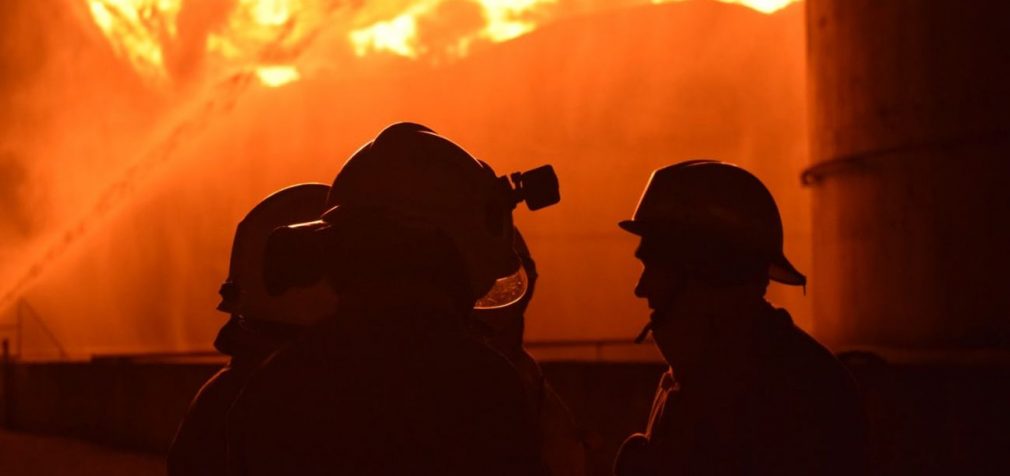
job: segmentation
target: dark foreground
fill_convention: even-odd
[[[194,391],[220,364],[122,358],[68,363],[13,364],[3,380],[8,386],[0,405],[5,426],[30,433],[0,432],[0,474],[7,476],[60,474],[145,475],[163,474],[162,457]],[[874,475],[1010,475],[1010,440],[1005,436],[1010,420],[1010,353],[963,352],[943,355],[891,354],[886,361],[871,354],[851,354],[844,358],[862,388],[871,425],[872,461]],[[658,364],[583,362],[546,362],[544,371],[588,435],[590,475],[609,475],[611,462],[622,439],[645,425],[655,385],[664,367]]]
[[[165,474],[163,458],[154,454],[120,450],[68,438],[40,436],[6,431],[0,431],[0,474],[7,476],[63,475],[94,476],[161,476]]]

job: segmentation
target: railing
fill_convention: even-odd
[[[15,317],[13,322],[4,325],[0,325],[0,332],[9,331],[13,331],[13,335],[15,343],[15,351],[9,357],[13,359],[21,359],[24,354],[24,341],[25,325],[26,321],[34,322],[48,340],[54,346],[58,353],[60,359],[68,359],[68,353],[58,338],[52,331],[39,314],[26,300],[22,299],[16,303],[14,310]]]
[[[556,340],[532,341],[525,343],[525,347],[533,354],[542,354],[549,360],[553,357],[578,356],[583,360],[600,361],[607,360],[608,350],[616,351],[620,349],[639,349],[643,351],[632,353],[636,356],[647,356],[654,353],[651,339],[639,345],[628,339],[587,339],[585,340]],[[104,363],[130,363],[204,360],[209,361],[222,360],[227,357],[214,351],[184,351],[182,352],[156,352],[112,354],[99,354],[91,357],[91,362]],[[582,350],[588,352],[572,352]],[[612,359],[619,361],[628,359]]]
[[[134,363],[144,361],[152,362],[157,361],[187,360],[202,359],[225,359],[226,356],[216,351],[208,350],[206,351],[153,352],[131,353],[103,354],[92,355],[90,361],[95,362],[105,363],[124,362]]]
[[[605,360],[608,349],[629,348],[638,348],[637,344],[630,339],[559,339],[526,341],[525,347],[536,354],[571,356],[577,354],[584,358],[588,357],[592,360]],[[9,354],[10,360],[22,360],[24,355],[24,345],[25,325],[29,322],[34,323],[57,351],[60,360],[66,360],[70,357],[63,344],[45,322],[41,315],[25,300],[21,298],[15,306],[15,317],[12,323],[0,324],[0,334],[11,331],[15,348]],[[91,361],[106,362],[122,361],[126,362],[207,359],[226,358],[221,354],[212,350],[200,350],[198,351],[165,351],[130,353],[100,354],[91,356]],[[651,349],[651,336],[642,344]],[[576,352],[583,349],[587,352]]]

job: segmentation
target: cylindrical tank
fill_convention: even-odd
[[[816,333],[832,344],[909,349],[953,349],[1010,347],[1010,26],[1010,2],[995,0],[807,0],[809,91],[813,164],[802,177],[813,193],[814,315]]]

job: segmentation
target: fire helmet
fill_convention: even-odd
[[[239,222],[234,237],[228,275],[219,292],[222,298],[217,310],[259,320],[278,321],[292,318],[290,310],[295,307],[281,296],[272,296],[265,290],[263,267],[264,254],[269,237],[276,228],[292,223],[314,219],[323,211],[329,187],[318,183],[306,183],[288,187],[273,193],[259,203]]]
[[[711,160],[692,160],[665,167],[654,171],[640,200],[632,219],[619,222],[620,227],[638,236],[687,236],[698,242],[712,242],[759,258],[768,264],[768,278],[789,285],[806,285],[806,277],[791,264],[783,253],[783,229],[779,211],[771,194],[759,179],[744,169],[733,164]]]
[[[476,159],[456,144],[424,126],[411,123],[397,123],[386,128],[352,155],[335,178],[326,202],[327,210],[317,222],[291,226],[277,231],[277,241],[298,242],[283,235],[314,233],[328,233],[338,238],[326,240],[328,244],[306,247],[322,254],[332,251],[341,234],[354,233],[365,220],[370,225],[377,225],[379,219],[444,237],[449,241],[459,262],[469,297],[480,307],[491,308],[512,304],[526,292],[526,278],[513,249],[512,209],[522,200],[533,210],[558,201],[556,177],[549,166],[522,174],[513,174],[514,189],[507,177],[498,177],[488,165]],[[309,284],[317,276],[301,275],[291,264],[307,263],[307,259],[277,260],[286,269],[278,275],[290,275],[291,279],[274,283],[275,292],[287,286]],[[398,252],[398,256],[408,260],[407,254]],[[292,253],[280,253],[290,259]]]

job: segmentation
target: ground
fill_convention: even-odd
[[[0,431],[0,475],[9,476],[63,475],[92,476],[165,476],[165,471],[163,457],[156,455],[123,451],[68,438],[50,437],[5,431]]]

